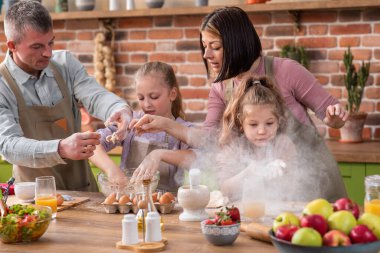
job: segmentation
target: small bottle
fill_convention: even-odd
[[[364,206],[365,212],[372,213],[380,217],[380,175],[371,175],[373,176],[369,176],[365,177],[365,201]]]
[[[145,221],[146,225],[145,242],[157,242],[162,240],[162,237],[160,225],[160,215],[156,212],[149,212],[146,217]]]
[[[109,10],[111,11],[115,11],[120,9],[119,0],[109,0]]]
[[[135,4],[134,0],[126,0],[126,8],[127,10],[131,10],[135,9]]]
[[[125,215],[122,221],[122,244],[125,245],[137,244],[139,242],[138,237],[138,235],[137,222],[134,214],[128,214],[126,215]]]

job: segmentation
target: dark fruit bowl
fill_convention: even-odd
[[[201,222],[201,228],[202,232],[205,236],[206,239],[212,244],[218,246],[231,245],[237,238],[240,232],[240,223],[238,223],[231,225],[224,226],[210,225],[205,224],[206,220],[205,220]]]
[[[349,246],[341,246],[335,247],[325,246],[319,247],[303,246],[291,244],[290,242],[279,239],[275,237],[273,231],[270,229],[269,234],[272,242],[279,252],[284,253],[378,253],[380,250],[380,240],[371,243],[363,244],[356,244]]]

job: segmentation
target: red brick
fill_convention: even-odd
[[[71,41],[75,40],[76,37],[74,32],[55,32],[55,37],[56,41]]]
[[[362,137],[364,141],[366,141],[370,140],[372,136],[371,130],[372,129],[368,127],[364,127],[362,134]]]
[[[182,98],[187,99],[208,99],[209,91],[209,89],[192,89],[185,88],[181,89]]]
[[[258,26],[260,27],[255,27],[255,29],[259,37],[263,36],[263,27]]]
[[[182,90],[183,85],[184,86],[188,86],[188,78],[185,76],[177,75],[176,69],[175,72],[178,83]],[[176,68],[176,67],[172,65],[175,70]]]
[[[202,86],[206,86],[207,82],[208,81],[204,78],[196,77],[192,77],[194,78],[190,78],[190,86],[200,87]]]
[[[268,24],[272,23],[272,19],[271,14],[263,13],[248,13],[248,15],[252,23],[255,27],[256,29],[256,25],[259,25]]]
[[[380,99],[380,87],[367,87],[364,92],[366,97],[370,99]]]
[[[328,133],[329,137],[335,139],[339,139],[340,137],[340,131],[339,129],[329,128],[328,129]]]
[[[175,16],[174,21],[174,26],[177,27],[200,27],[202,20],[203,16],[194,16],[182,15],[180,16]]]
[[[67,20],[66,23],[66,29],[69,30],[84,30],[99,29],[99,23],[97,19],[79,19],[81,20],[76,19],[74,20]]]
[[[199,29],[185,29],[185,37],[188,38],[195,39],[199,39],[200,35]]]
[[[380,73],[380,62],[373,62],[372,60],[370,68],[370,73],[374,74],[375,73]]]
[[[294,39],[276,39],[275,42],[276,47],[281,48],[287,45],[295,45],[295,43]]]
[[[205,68],[203,64],[199,63],[200,64],[192,64],[180,65],[178,68],[178,72],[182,74],[190,74],[194,75],[198,74],[207,76],[206,75],[206,71]]]
[[[374,112],[375,110],[375,106],[374,102],[370,101],[362,100],[362,102],[360,106],[360,111],[367,112]]]
[[[268,26],[265,31],[265,36],[271,37],[284,36],[294,36],[295,32],[295,30],[294,26],[290,26],[286,25],[282,26],[272,25],[274,26]]]
[[[315,75],[315,76],[320,84],[323,85],[327,85],[329,82],[329,78],[330,80],[329,76],[323,75]]]
[[[379,21],[380,19],[380,14],[379,16],[380,10],[380,8],[378,7],[372,7],[374,8],[369,8],[363,11],[363,20],[366,21]]]
[[[337,16],[338,16],[336,11],[303,11],[305,12],[301,12],[301,19],[302,23],[331,23],[337,21]]]
[[[328,30],[328,26],[326,25],[310,25],[309,28],[309,34],[312,35],[323,35],[327,34]]]
[[[293,24],[294,22],[294,17],[288,12],[273,12],[272,16],[273,20],[272,22],[275,23],[283,24],[285,23],[289,23]]]
[[[199,40],[189,41],[190,40],[186,40],[182,41],[177,41],[176,44],[176,50],[183,51],[190,51],[195,50],[200,52],[200,44]]]
[[[144,63],[148,61],[148,56],[149,58],[148,54],[142,53],[140,54],[133,54],[130,56],[131,62],[132,63]]]
[[[118,27],[126,29],[127,28],[149,28],[153,26],[153,18],[151,17],[132,17],[134,18],[130,18],[120,19],[118,21]]]
[[[148,38],[151,39],[166,39],[164,40],[171,39],[179,39],[183,37],[183,33],[181,29],[154,29],[156,30],[152,30],[148,31]]]
[[[325,89],[329,94],[338,99],[340,99],[342,96],[342,89],[338,88],[325,88]]]
[[[273,45],[274,45],[273,39],[261,39],[262,49],[264,50],[273,49]]]
[[[363,46],[372,47],[380,47],[380,35],[376,36],[372,36],[368,35],[370,36],[363,36],[362,40],[362,44]]]
[[[68,48],[67,43],[57,43],[57,41],[54,45],[54,50],[64,50]]]
[[[188,62],[192,62],[203,63],[203,58],[201,52],[201,51],[197,52],[193,52],[187,53],[187,55],[186,59]]]
[[[379,74],[376,78],[374,85],[379,86],[380,86],[380,76]]]
[[[187,108],[188,110],[197,111],[203,111],[205,108],[205,103],[202,101],[189,101],[187,104]]]
[[[341,37],[339,40],[339,46],[342,47],[355,47],[360,46],[360,37]]]
[[[360,21],[361,15],[361,11],[359,10],[342,10],[339,14],[339,21],[343,22],[347,22]]]
[[[63,29],[65,28],[66,21],[64,20],[53,20],[53,28],[54,30]],[[2,25],[1,27],[3,27]]]
[[[130,31],[129,36],[130,39],[133,40],[139,40],[146,39],[147,37],[147,31]]]
[[[156,51],[175,51],[176,47],[175,46],[175,41],[161,41],[156,43]]]
[[[92,41],[75,41],[67,43],[68,48],[70,48],[70,50],[74,52],[85,53],[89,53],[89,52],[93,53],[94,51],[94,42]]]
[[[374,24],[374,33],[380,33],[380,24]]]
[[[320,37],[316,38],[301,38],[298,40],[299,44],[307,48],[329,48],[336,47],[337,45],[337,38],[333,37]]]
[[[161,61],[169,63],[178,63],[185,62],[185,54],[183,53],[151,53],[149,57],[149,61]]]
[[[352,24],[348,25],[334,25],[330,26],[330,34],[334,35],[351,34],[367,34],[371,32],[371,28],[370,24]]]
[[[6,37],[4,33],[0,33],[0,41],[2,42],[6,42],[7,41]]]
[[[127,43],[123,43],[120,47],[120,51],[123,52],[127,51],[128,52],[139,52],[141,51],[146,52],[150,52],[155,50],[155,45],[154,43],[144,42],[137,42],[131,43],[125,42]]]
[[[158,16],[160,17],[155,17],[154,20],[154,26],[159,27],[167,27],[172,26],[173,21],[173,17],[171,16]]]
[[[129,61],[129,55],[127,54],[123,54],[119,53],[115,55],[115,61],[117,64],[124,63],[128,63]]]
[[[311,62],[310,67],[311,72],[314,73],[334,73],[338,71],[339,69],[339,64],[334,62]]]
[[[344,84],[344,73],[340,73],[342,74],[334,75],[336,74],[331,75],[331,82],[333,86],[338,86],[342,87],[346,86]],[[347,97],[344,92],[342,95],[343,97]]]
[[[380,128],[376,127],[374,133],[373,137],[376,139],[380,139]]]
[[[94,34],[93,32],[89,32],[83,31],[85,32],[81,32],[77,33],[77,39],[80,40],[93,40],[94,38]]]
[[[377,102],[376,109],[376,111],[380,111],[380,102]]]
[[[327,58],[327,50],[321,49],[316,50],[315,48],[315,50],[311,50],[307,49],[307,53],[311,61],[312,60],[326,60]]]

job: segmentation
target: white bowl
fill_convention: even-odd
[[[34,201],[35,193],[35,182],[19,182],[15,184],[14,187],[15,194],[18,199],[23,202],[32,202]]]

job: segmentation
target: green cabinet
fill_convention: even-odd
[[[344,181],[347,192],[349,197],[360,205],[364,205],[365,188],[364,183],[365,177],[371,175],[380,174],[380,164],[366,163],[339,163],[340,171]]]

